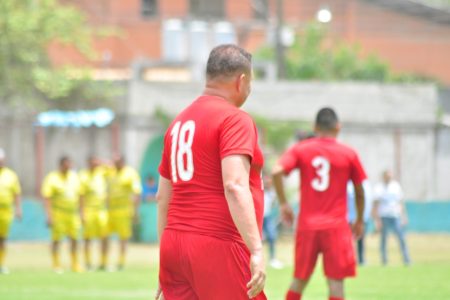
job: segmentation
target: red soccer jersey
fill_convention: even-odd
[[[283,154],[279,162],[283,168],[286,174],[297,168],[300,170],[300,200],[300,211],[297,228],[303,230],[312,230],[333,228],[347,223],[347,181],[352,180],[354,184],[361,184],[366,177],[365,172],[355,151],[332,138],[313,138],[298,143],[293,146]]]
[[[224,193],[221,166],[221,161],[224,157],[235,154],[247,155],[251,158],[250,187],[253,198],[258,225],[261,233],[263,214],[263,188],[261,178],[261,174],[263,163],[263,156],[258,144],[258,138],[256,126],[250,116],[221,98],[212,96],[201,96],[176,117],[166,132],[161,163],[159,167],[160,175],[172,181],[173,190],[172,197],[169,204],[168,217],[166,228],[197,233],[228,240],[243,242],[241,237],[232,219]]]

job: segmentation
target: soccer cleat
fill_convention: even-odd
[[[10,274],[10,272],[8,268],[3,266],[1,267],[0,268],[0,274],[2,275],[6,275]]]
[[[88,272],[90,272],[94,271],[94,267],[91,265],[89,264],[85,266],[85,270]]]
[[[105,265],[100,265],[97,269],[97,271],[107,271],[107,269]]]
[[[82,267],[80,265],[76,264],[77,265],[73,265],[72,268],[72,272],[77,273],[82,273],[83,271]]]
[[[271,261],[270,259],[269,265],[274,269],[282,269],[284,266],[284,264],[280,261],[276,259],[272,259]]]

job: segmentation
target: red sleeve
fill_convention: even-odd
[[[170,166],[170,146],[168,142],[166,141],[167,139],[167,133],[164,139],[164,148],[162,152],[162,156],[160,164],[158,170],[160,175],[165,178],[169,180],[171,179]]]
[[[353,159],[351,165],[351,179],[354,185],[360,185],[367,177],[364,169],[357,154],[355,153],[354,152]]]
[[[238,112],[226,118],[222,124],[219,135],[219,145],[220,157],[223,158],[230,155],[239,154],[247,155],[253,160],[254,151],[257,140],[257,132],[256,127],[251,117],[243,112],[239,111]]]
[[[298,156],[296,152],[296,145],[294,145],[285,152],[281,157],[278,162],[283,168],[284,171],[286,175],[290,173],[294,168],[298,167]]]

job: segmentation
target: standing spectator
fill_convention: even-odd
[[[277,202],[276,195],[272,185],[272,179],[268,176],[264,176],[264,209],[263,230],[265,238],[269,246],[269,263],[272,268],[277,269],[283,269],[283,263],[276,258],[276,243],[278,235],[277,228],[277,221],[276,216],[273,209]]]
[[[318,255],[322,254],[324,269],[328,284],[329,292],[329,300],[344,300],[344,278],[356,276],[356,265],[351,231],[347,218],[347,181],[352,180],[355,190],[355,204],[357,208],[357,218],[352,226],[353,234],[356,238],[360,237],[363,231],[364,194],[362,182],[367,178],[356,151],[337,141],[336,138],[341,128],[335,111],[330,108],[321,108],[316,116],[315,129],[316,137],[298,142],[285,152],[274,167],[272,172],[274,185],[279,199],[282,218],[287,222],[292,223],[294,216],[293,211],[288,203],[284,189],[283,177],[295,169],[299,169],[301,177],[300,184],[300,211],[297,224],[295,255],[295,265],[294,276],[285,300],[298,300],[302,298],[302,294],[315,267]]]
[[[69,157],[63,156],[59,162],[59,169],[52,172],[46,176],[42,185],[42,194],[44,201],[44,205],[47,218],[47,224],[51,229],[51,251],[53,263],[53,270],[57,273],[63,272],[60,262],[59,254],[60,242],[67,236],[70,240],[70,249],[72,264],[72,271],[77,272],[82,271],[78,261],[78,241],[81,224],[80,217],[79,191],[80,186],[77,174],[71,170],[72,163]]]
[[[199,97],[176,117],[166,132],[161,163],[159,167],[160,177],[157,197],[158,203],[158,231],[161,239],[160,250],[160,289],[156,297],[168,300],[187,299],[207,299],[222,300],[267,299],[262,291],[265,284],[265,267],[261,236],[263,216],[263,189],[261,175],[263,164],[263,156],[258,144],[258,136],[255,123],[248,114],[239,109],[247,99],[251,88],[251,54],[234,45],[221,45],[211,50],[206,69],[206,85],[203,94]]]
[[[364,194],[365,198],[364,219],[364,230],[361,236],[357,241],[357,257],[359,265],[363,265],[366,263],[365,256],[365,239],[372,209],[372,195],[370,183],[367,179],[363,183]],[[357,215],[355,203],[355,196],[354,187],[351,181],[349,181],[347,187],[347,196],[348,204],[347,202],[348,212],[348,219],[350,224],[354,224],[356,220]]]
[[[114,166],[108,175],[108,208],[109,230],[109,234],[117,234],[119,238],[120,251],[117,269],[122,270],[125,264],[128,241],[132,235],[133,222],[137,223],[139,219],[138,214],[139,209],[140,197],[142,190],[140,177],[137,171],[131,167],[126,165],[124,155],[119,155],[113,158]]]
[[[10,226],[14,216],[20,221],[22,217],[21,196],[21,190],[18,178],[15,172],[5,166],[5,151],[0,147],[0,274],[8,274],[9,272],[8,268],[4,265],[4,261],[6,254],[6,240],[8,236]]]
[[[83,236],[85,241],[84,245],[85,263],[88,270],[92,270],[91,247],[91,240],[98,239],[101,241],[101,260],[99,268],[104,270],[106,267],[107,252],[108,218],[106,207],[107,186],[105,170],[100,164],[99,159],[95,156],[90,156],[88,159],[88,168],[79,172],[80,184],[80,202],[83,227]]]
[[[378,183],[375,188],[374,207],[373,211],[374,215],[375,224],[377,231],[381,231],[381,241],[380,246],[382,262],[385,266],[388,262],[388,258],[386,248],[387,236],[390,230],[394,232],[399,242],[404,264],[409,266],[410,262],[410,258],[405,239],[404,228],[407,224],[408,220],[403,198],[403,192],[399,183],[393,179],[392,172],[389,170],[385,170],[382,175],[382,182]]]
[[[143,202],[154,202],[156,201],[157,185],[155,180],[153,176],[151,175],[149,175],[146,180],[146,181],[143,186],[142,193],[142,198]]]

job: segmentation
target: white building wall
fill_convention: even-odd
[[[243,108],[248,112],[275,120],[295,120],[313,123],[317,111],[324,106],[331,106],[335,108],[343,124],[343,128],[340,140],[354,147],[359,153],[372,183],[379,181],[381,172],[388,168],[393,170],[403,185],[406,198],[416,200],[439,199],[450,199],[450,185],[440,179],[436,180],[436,176],[450,178],[450,167],[444,167],[448,163],[450,154],[436,156],[436,130],[438,105],[436,87],[432,85],[384,85],[372,83],[312,83],[284,82],[278,83],[256,82],[253,86],[251,95]],[[152,83],[136,81],[130,84],[130,90],[127,113],[135,117],[151,116],[158,107],[174,116],[201,94],[203,87],[201,83]],[[148,139],[148,132],[140,131],[129,135],[127,143],[128,151],[143,151],[143,144],[139,145],[140,141]]]

